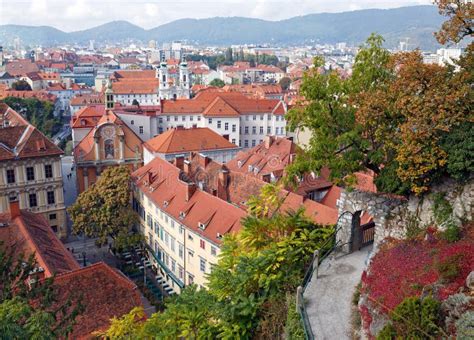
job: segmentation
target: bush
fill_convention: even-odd
[[[459,227],[455,224],[453,223],[449,223],[442,235],[442,237],[447,241],[451,243],[453,243],[459,241],[461,237],[461,231]]]
[[[288,309],[286,325],[285,327],[286,339],[290,340],[294,340],[305,339],[305,335],[303,326],[300,314],[296,311],[296,300],[294,296],[289,296],[287,299]]]
[[[474,311],[468,311],[462,315],[461,316],[456,322],[456,330],[457,336],[456,338],[460,340],[464,340],[473,339],[474,337]]]
[[[440,303],[429,296],[423,299],[412,297],[407,298],[390,313],[390,323],[385,326],[379,334],[377,339],[391,339],[400,337],[407,339],[417,339],[434,338],[438,335],[440,320]]]
[[[451,282],[459,276],[461,272],[461,265],[460,263],[464,255],[462,254],[457,254],[450,257],[443,262],[437,264],[437,269],[443,281],[447,282]]]

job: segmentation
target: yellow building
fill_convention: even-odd
[[[64,153],[60,149],[38,130],[27,122],[24,118],[5,104],[0,104],[0,213],[9,211],[10,201],[19,200],[20,208],[43,214],[59,238],[67,237],[66,215],[64,201],[61,162],[60,156]]]
[[[224,234],[231,232],[237,232],[240,228],[240,219],[246,215],[245,211],[219,198],[200,189],[197,184],[188,179],[182,169],[160,158],[156,158],[132,174],[134,192],[133,206],[140,216],[141,226],[141,232],[145,235],[154,263],[158,270],[165,287],[169,286],[172,291],[179,293],[182,287],[193,283],[202,287],[206,285],[206,274],[210,273],[212,265],[217,263],[220,242]]]

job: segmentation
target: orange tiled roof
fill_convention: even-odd
[[[193,128],[189,129],[179,128],[173,128],[149,140],[145,144],[146,148],[153,152],[166,154],[171,153],[183,152],[187,153],[192,151],[196,151],[226,149],[238,148],[226,139],[209,128]]]
[[[17,76],[26,75],[27,73],[34,72],[40,72],[39,68],[35,63],[28,59],[19,59],[21,60],[17,60],[9,61],[6,65],[5,71],[12,75],[16,77]]]
[[[59,240],[54,233],[43,215],[21,210],[17,216],[11,217],[9,213],[0,214],[0,221],[8,225],[1,228],[0,235],[0,240],[6,244],[15,247],[15,250],[18,254],[23,252],[28,256],[35,253],[35,258],[39,266],[44,269],[45,277],[49,277],[53,275],[67,272],[81,268],[72,255]]]
[[[32,125],[28,124],[24,124],[25,120],[23,119],[17,119],[17,125],[10,125],[7,127],[0,128],[0,160],[4,160],[35,157],[40,157],[63,154],[63,151]],[[13,115],[10,110],[6,110],[9,111],[9,115]]]
[[[155,78],[147,80],[138,79],[122,81],[114,82],[112,84],[112,88],[115,94],[149,94],[158,93],[158,89],[159,83],[158,79]]]
[[[118,70],[120,71],[115,71],[112,77],[116,80],[119,81],[134,79],[156,79],[155,74],[156,74],[154,70]]]
[[[103,95],[99,94],[81,94],[83,95],[78,95],[72,98],[70,102],[71,107],[72,106],[81,106],[91,104],[104,104],[104,99]]]
[[[73,295],[81,297],[81,303],[84,308],[83,312],[76,318],[70,337],[72,339],[91,339],[93,332],[107,329],[110,324],[110,319],[114,317],[119,317],[127,313],[135,307],[142,306],[141,298],[137,286],[121,273],[102,262],[100,262],[84,268],[78,269],[71,272],[59,275],[55,279],[54,284],[59,301],[65,301]]]
[[[196,187],[196,184],[192,185],[188,185],[184,180],[181,170],[170,163],[160,158],[156,158],[151,162],[132,173],[132,179],[138,188],[161,209],[178,220],[196,233],[215,243],[220,243],[220,235],[240,230],[240,219],[247,215],[244,211],[231,204]]]

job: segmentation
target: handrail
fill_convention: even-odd
[[[341,230],[342,226],[338,226],[341,218],[348,213],[352,215],[354,214],[346,210],[337,219],[334,231],[323,244],[315,252],[315,257],[314,255],[305,273],[302,284],[297,290],[296,306],[297,310],[301,317],[305,334],[305,338],[308,340],[314,340],[314,334],[306,311],[303,294],[314,273],[322,262],[325,259],[336,249],[340,246],[342,246],[341,242],[337,240],[337,233]],[[326,252],[325,249],[328,245],[333,244]]]

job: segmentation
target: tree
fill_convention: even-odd
[[[60,131],[62,126],[61,117],[54,117],[54,104],[48,101],[44,101],[34,98],[26,98],[6,97],[3,101],[14,110],[26,118],[30,123],[47,136],[51,137]]]
[[[134,99],[132,103],[132,105],[136,106],[140,106],[140,104],[137,99]]]
[[[284,77],[280,79],[279,84],[282,88],[283,90],[287,90],[289,87],[291,83],[291,79],[288,77]]]
[[[25,80],[19,80],[11,84],[12,89],[18,91],[31,91],[32,89],[28,82]]]
[[[233,59],[233,51],[231,47],[228,47],[225,53],[225,59],[224,63],[227,64],[231,65],[232,64],[234,60]]]
[[[100,331],[95,333],[96,336],[107,339],[112,339],[123,340],[127,339],[138,338],[142,332],[144,324],[145,318],[145,313],[142,307],[135,307],[128,313],[119,318],[112,318],[111,323],[109,327],[106,331],[100,332]]]
[[[223,82],[221,79],[216,78],[212,80],[209,84],[211,86],[213,86],[221,88],[225,86],[224,80]]]
[[[7,247],[0,243],[0,333],[4,339],[24,339],[28,338],[41,339],[47,339],[65,337],[71,332],[76,316],[82,311],[82,307],[78,302],[80,297],[73,295],[66,301],[58,301],[54,284],[54,278],[43,280],[30,280],[32,273],[36,273],[37,265],[33,254],[26,259],[23,254],[17,254],[17,248]]]
[[[379,36],[372,35],[358,53],[354,64],[352,77],[343,80],[334,72],[319,74],[316,68],[322,65],[322,59],[315,59],[315,68],[303,77],[302,92],[309,104],[289,111],[289,129],[304,128],[311,130],[312,136],[305,157],[298,157],[289,170],[291,175],[313,171],[318,172],[325,167],[330,168],[330,177],[337,183],[342,183],[350,186],[354,184],[354,172],[372,170],[376,176],[375,180],[379,190],[398,194],[421,193],[426,192],[435,180],[449,171],[448,155],[455,150],[444,150],[440,142],[457,127],[467,123],[472,110],[472,92],[468,80],[472,71],[461,68],[460,72],[454,72],[452,68],[425,64],[419,51],[390,55],[388,51],[382,48],[383,39]]]
[[[124,166],[110,167],[103,171],[97,182],[88,189],[79,195],[76,201],[68,210],[73,223],[73,232],[77,234],[83,234],[89,237],[98,237],[98,244],[107,244],[108,237],[112,237],[115,247],[120,249],[129,245],[139,242],[139,235],[132,233],[133,226],[137,221],[137,216],[134,211],[130,208],[130,171],[128,167]]]
[[[434,0],[435,4],[438,6],[440,15],[448,17],[447,21],[443,23],[441,28],[435,35],[437,39],[441,44],[445,44],[448,42],[452,42],[456,43],[460,41],[465,37],[472,37],[474,34],[474,6],[471,1],[459,0]]]

